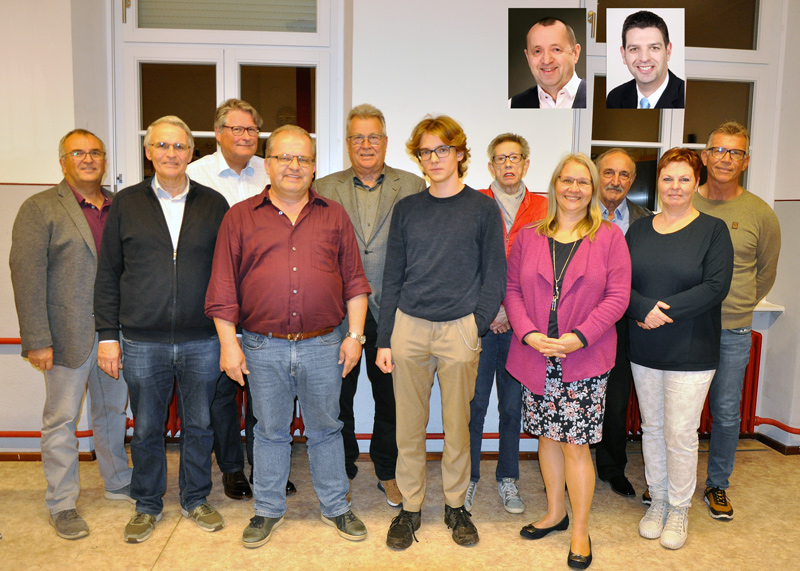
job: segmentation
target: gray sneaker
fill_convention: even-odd
[[[189,511],[182,508],[181,513],[184,517],[189,518],[194,520],[199,528],[205,531],[210,532],[218,531],[224,527],[224,520],[220,513],[213,508],[208,502],[206,502]]]
[[[156,522],[161,520],[163,514],[154,515],[142,513],[137,511],[125,527],[124,532],[124,540],[129,543],[140,543],[146,540],[150,537],[154,530]]]
[[[112,500],[127,501],[135,505],[137,501],[131,497],[130,492],[131,486],[129,484],[125,486],[116,490],[105,490],[104,495],[105,499]]]
[[[284,520],[284,515],[279,518],[274,518],[259,516],[255,516],[250,520],[250,524],[245,529],[242,536],[242,541],[245,548],[256,548],[261,546],[268,542],[274,529],[281,525]]]
[[[81,538],[86,536],[90,533],[88,526],[81,516],[77,513],[76,509],[67,509],[50,515],[50,522],[54,527],[58,536],[65,539],[72,540]]]
[[[334,518],[329,518],[321,514],[321,521],[336,528],[339,535],[349,540],[354,541],[364,540],[367,536],[367,529],[363,522],[351,510]]]
[[[478,481],[473,481],[471,480],[468,487],[464,502],[464,507],[467,511],[471,511],[473,507]]]
[[[656,539],[661,537],[667,518],[669,507],[665,501],[661,500],[652,500],[652,503],[645,514],[639,522],[639,532],[642,537],[648,539]]]
[[[688,532],[688,507],[674,507],[670,506],[668,516],[662,533],[660,537],[660,542],[663,547],[674,550],[682,547],[686,543]]]
[[[524,502],[519,493],[516,482],[513,478],[503,478],[502,481],[498,482],[498,491],[503,503],[504,508],[507,512],[516,514],[523,513],[525,508]]]

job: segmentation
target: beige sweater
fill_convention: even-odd
[[[734,272],[729,293],[722,305],[722,328],[727,329],[746,327],[752,325],[752,312],[757,303],[766,296],[775,281],[781,242],[780,229],[778,219],[768,204],[750,192],[745,190],[740,196],[731,200],[710,200],[695,192],[693,203],[698,210],[721,219],[725,222],[730,232],[734,248]]]

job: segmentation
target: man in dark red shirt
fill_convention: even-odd
[[[93,304],[94,282],[101,239],[111,200],[101,187],[106,165],[104,143],[88,130],[76,129],[64,136],[59,143],[59,156],[64,178],[59,185],[30,197],[22,205],[14,224],[10,257],[11,275],[20,327],[22,355],[44,374],[46,390],[41,445],[42,463],[47,484],[45,499],[56,533],[67,540],[87,536],[90,529],[75,509],[80,491],[78,445],[75,432],[87,386],[91,397],[91,417],[99,469],[105,484],[106,499],[130,501],[131,472],[124,444],[128,392],[124,378],[111,378],[98,367]]]
[[[347,212],[336,202],[321,198],[310,186],[315,169],[315,147],[306,130],[290,125],[275,130],[268,140],[266,163],[271,185],[258,195],[234,205],[224,219],[220,229],[206,301],[206,314],[215,321],[221,344],[220,368],[242,385],[244,374],[248,375],[257,423],[255,429],[254,516],[243,534],[243,546],[253,548],[265,544],[286,513],[285,484],[290,470],[290,424],[295,396],[299,399],[305,422],[313,484],[322,507],[322,520],[348,540],[364,540],[367,528],[350,509],[338,407],[342,379],[360,358],[369,287],[360,259],[355,235]],[[344,339],[337,329],[347,311],[350,329]],[[236,337],[236,325],[242,328],[241,348]]]

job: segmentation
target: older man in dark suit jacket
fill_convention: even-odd
[[[635,490],[625,476],[627,432],[626,419],[631,390],[632,376],[629,362],[626,355],[627,333],[627,321],[624,317],[617,324],[618,337],[616,363],[610,375],[606,391],[606,407],[603,425],[603,438],[596,448],[596,457],[598,478],[609,483],[613,491],[627,497],[635,497]],[[601,198],[603,217],[615,224],[625,233],[632,222],[639,218],[654,214],[645,208],[639,206],[627,199],[627,195],[636,177],[636,164],[628,152],[620,148],[612,148],[595,159],[601,179]]]
[[[91,400],[92,427],[100,474],[104,481],[106,499],[129,501],[131,475],[124,443],[126,427],[127,386],[122,378],[114,379],[99,369],[97,362],[97,342],[93,312],[94,281],[102,233],[111,199],[101,188],[106,163],[104,145],[94,134],[77,128],[64,136],[59,145],[59,156],[64,178],[59,185],[28,198],[21,207],[14,224],[10,257],[11,276],[20,327],[22,355],[44,374],[46,388],[41,445],[42,460],[47,486],[45,498],[51,523],[61,538],[76,539],[88,535],[89,527],[75,510],[80,490],[78,445],[75,433],[87,384]]]
[[[426,182],[416,175],[385,165],[387,142],[385,119],[381,111],[369,104],[362,104],[352,109],[348,116],[347,127],[348,154],[352,165],[349,169],[329,175],[317,181],[313,186],[321,196],[335,200],[343,205],[352,220],[365,273],[373,293],[370,297],[365,329],[366,368],[375,404],[375,412],[370,447],[370,454],[379,481],[378,486],[386,495],[387,503],[396,508],[403,500],[395,481],[395,467],[397,459],[397,447],[395,437],[395,404],[391,374],[384,374],[375,364],[377,352],[375,344],[388,236],[394,206],[403,198],[426,189]],[[360,361],[343,380],[340,401],[340,420],[344,425],[342,429],[347,475],[350,480],[356,477],[359,449],[355,434],[355,423],[353,406],[360,369]],[[346,319],[342,326],[345,333],[348,329]]]

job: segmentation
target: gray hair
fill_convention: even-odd
[[[631,176],[634,177],[636,176],[636,162],[627,150],[623,148],[616,147],[608,150],[604,152],[595,159],[595,163],[599,171],[601,161],[608,156],[614,154],[622,154],[629,158],[633,165]]]
[[[222,129],[227,123],[227,117],[228,113],[234,110],[238,110],[248,113],[252,116],[254,122],[260,130],[263,123],[263,119],[255,108],[247,102],[239,99],[232,98],[225,101],[216,109],[214,117],[214,130]]]
[[[386,136],[386,122],[383,114],[379,109],[372,105],[367,103],[364,103],[352,108],[347,117],[347,128],[349,133],[349,127],[352,120],[356,118],[363,119],[369,119],[374,118],[379,120],[382,128],[382,135]]]
[[[283,125],[271,132],[266,144],[266,157],[272,155],[275,140],[277,136],[283,133],[293,133],[308,138],[312,146],[312,154],[313,158],[316,158],[316,144],[314,140],[305,129],[296,125]]]
[[[146,132],[144,139],[144,146],[148,147],[152,140],[152,131],[157,125],[164,124],[169,124],[181,128],[186,134],[189,148],[194,148],[194,140],[191,131],[186,123],[178,117],[173,115],[169,115],[159,118],[150,124]]]
[[[491,160],[493,158],[496,147],[502,143],[511,142],[518,144],[521,149],[521,153],[524,159],[527,159],[530,155],[530,148],[528,143],[525,138],[517,134],[511,133],[503,133],[494,138],[489,145],[487,149],[488,156]]]
[[[90,136],[93,137],[99,141],[101,146],[101,150],[105,153],[106,151],[105,146],[102,140],[93,133],[85,129],[79,128],[72,130],[62,137],[59,142],[58,149],[58,155],[60,159],[66,154],[65,145],[68,138],[74,135]]]

